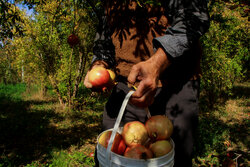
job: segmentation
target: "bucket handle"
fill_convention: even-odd
[[[117,118],[111,135],[108,145],[106,153],[106,158],[107,164],[111,167],[112,163],[111,158],[111,148],[115,137],[117,132],[123,115],[126,107],[129,100],[129,99],[134,92],[135,91],[129,91],[127,95],[125,97],[125,99],[124,99],[121,107]]]

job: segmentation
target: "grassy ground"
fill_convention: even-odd
[[[100,131],[101,115],[105,99],[90,96],[85,96],[86,104],[81,111],[67,111],[60,106],[52,96],[43,97],[36,88],[28,89],[23,84],[18,85],[0,85],[0,166],[57,166],[61,167],[68,166],[94,166],[93,157],[89,154],[94,152],[97,137]],[[249,166],[249,130],[250,82],[240,84],[236,84],[232,97],[223,100],[221,104],[212,109],[207,109],[203,103],[201,108],[199,133],[197,135],[197,139],[195,151],[194,166],[225,166],[231,162],[236,164],[236,160],[238,166]]]

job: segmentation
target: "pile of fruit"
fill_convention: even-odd
[[[173,131],[173,126],[171,121],[166,116],[162,115],[151,116],[144,124],[138,121],[129,122],[124,125],[123,129],[121,134],[117,133],[114,140],[113,144],[110,150],[115,153],[129,158],[140,159],[147,159],[160,157],[167,154],[171,151],[173,147],[170,141],[170,137]],[[102,133],[98,140],[98,141],[103,147],[107,148],[112,131],[113,130],[107,131]]]

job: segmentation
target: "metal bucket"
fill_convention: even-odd
[[[116,132],[121,133],[122,128],[120,126],[119,128],[120,122],[127,104],[130,97],[133,93],[133,90],[126,95],[126,96],[124,100],[115,123],[114,128],[112,129],[106,130],[108,131],[112,130],[112,132],[107,149],[101,145],[102,144],[97,143],[97,158],[99,162],[99,166],[102,167],[173,167],[174,165],[174,160],[175,150],[174,152],[175,145],[172,139],[170,139],[170,143],[172,144],[172,150],[167,154],[163,156],[156,158],[149,159],[145,160],[141,159],[134,159],[119,155],[113,152],[111,152],[111,148],[115,137]],[[98,136],[97,141],[99,141],[99,137],[105,132],[103,132]]]
[[[134,159],[125,157],[112,152],[110,152],[111,156],[110,157],[110,161],[112,162],[107,163],[107,149],[101,145],[102,144],[97,143],[97,158],[99,162],[99,167],[109,167],[107,166],[114,167],[173,167],[174,165],[174,143],[172,139],[170,139],[170,141],[173,147],[171,151],[167,154],[163,156],[158,158],[154,158],[145,160],[141,159]],[[97,137],[99,138],[103,132]],[[109,131],[113,129],[110,129],[106,131]]]

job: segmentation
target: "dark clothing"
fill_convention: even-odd
[[[192,166],[192,158],[191,158],[194,141],[194,134],[198,121],[198,101],[199,79],[196,78],[200,75],[199,67],[201,52],[198,42],[199,38],[209,29],[209,16],[207,10],[207,0],[175,0],[161,1],[161,6],[149,8],[140,8],[138,5],[133,7],[136,1],[106,0],[106,15],[102,17],[98,31],[93,52],[94,53],[93,62],[97,60],[103,60],[112,68],[116,67],[118,81],[118,85],[114,88],[105,108],[103,115],[103,130],[113,128],[115,121],[123,100],[129,89],[126,85],[126,77],[129,73],[131,66],[141,61],[145,61],[153,55],[155,49],[160,47],[164,49],[168,57],[171,61],[171,65],[165,70],[160,78],[163,84],[157,91],[154,102],[149,108],[152,115],[166,114],[174,124],[174,132],[172,137],[176,145],[175,167],[184,167]],[[128,105],[122,122],[123,124],[130,121],[138,120],[144,122],[147,120],[146,113],[143,109]]]
[[[165,8],[165,14],[169,22],[169,26],[166,30],[164,35],[158,37],[153,40],[153,47],[156,48],[162,46],[166,52],[170,57],[175,58],[182,56],[193,47],[193,43],[197,43],[198,39],[208,30],[209,26],[209,17],[207,9],[207,0],[170,0],[161,2],[161,6]],[[108,23],[107,16],[105,15],[101,19],[99,28],[97,33],[96,40],[93,52],[94,52],[94,56],[93,61],[98,60],[103,60],[107,62],[111,68],[116,65],[115,58],[115,48],[112,42],[111,36],[114,31],[112,28],[112,31]],[[122,26],[127,26],[126,24]]]
[[[175,143],[175,152],[176,150],[175,159],[175,167],[187,167],[192,166],[192,151],[194,143],[194,135],[198,122],[198,114],[199,110],[198,105],[198,100],[199,80],[195,81],[188,81],[185,83],[178,85],[173,85],[158,89],[155,97],[155,101],[153,105],[149,107],[151,115],[167,115],[169,119],[173,122],[174,128],[174,132],[172,136]],[[115,121],[124,98],[127,93],[130,89],[123,83],[119,83],[114,89],[105,107],[105,110],[103,114],[103,131],[114,127]],[[145,110],[137,108],[129,104],[126,109],[122,120],[121,125],[122,127],[126,122],[135,121],[139,121],[144,123],[147,119]]]

